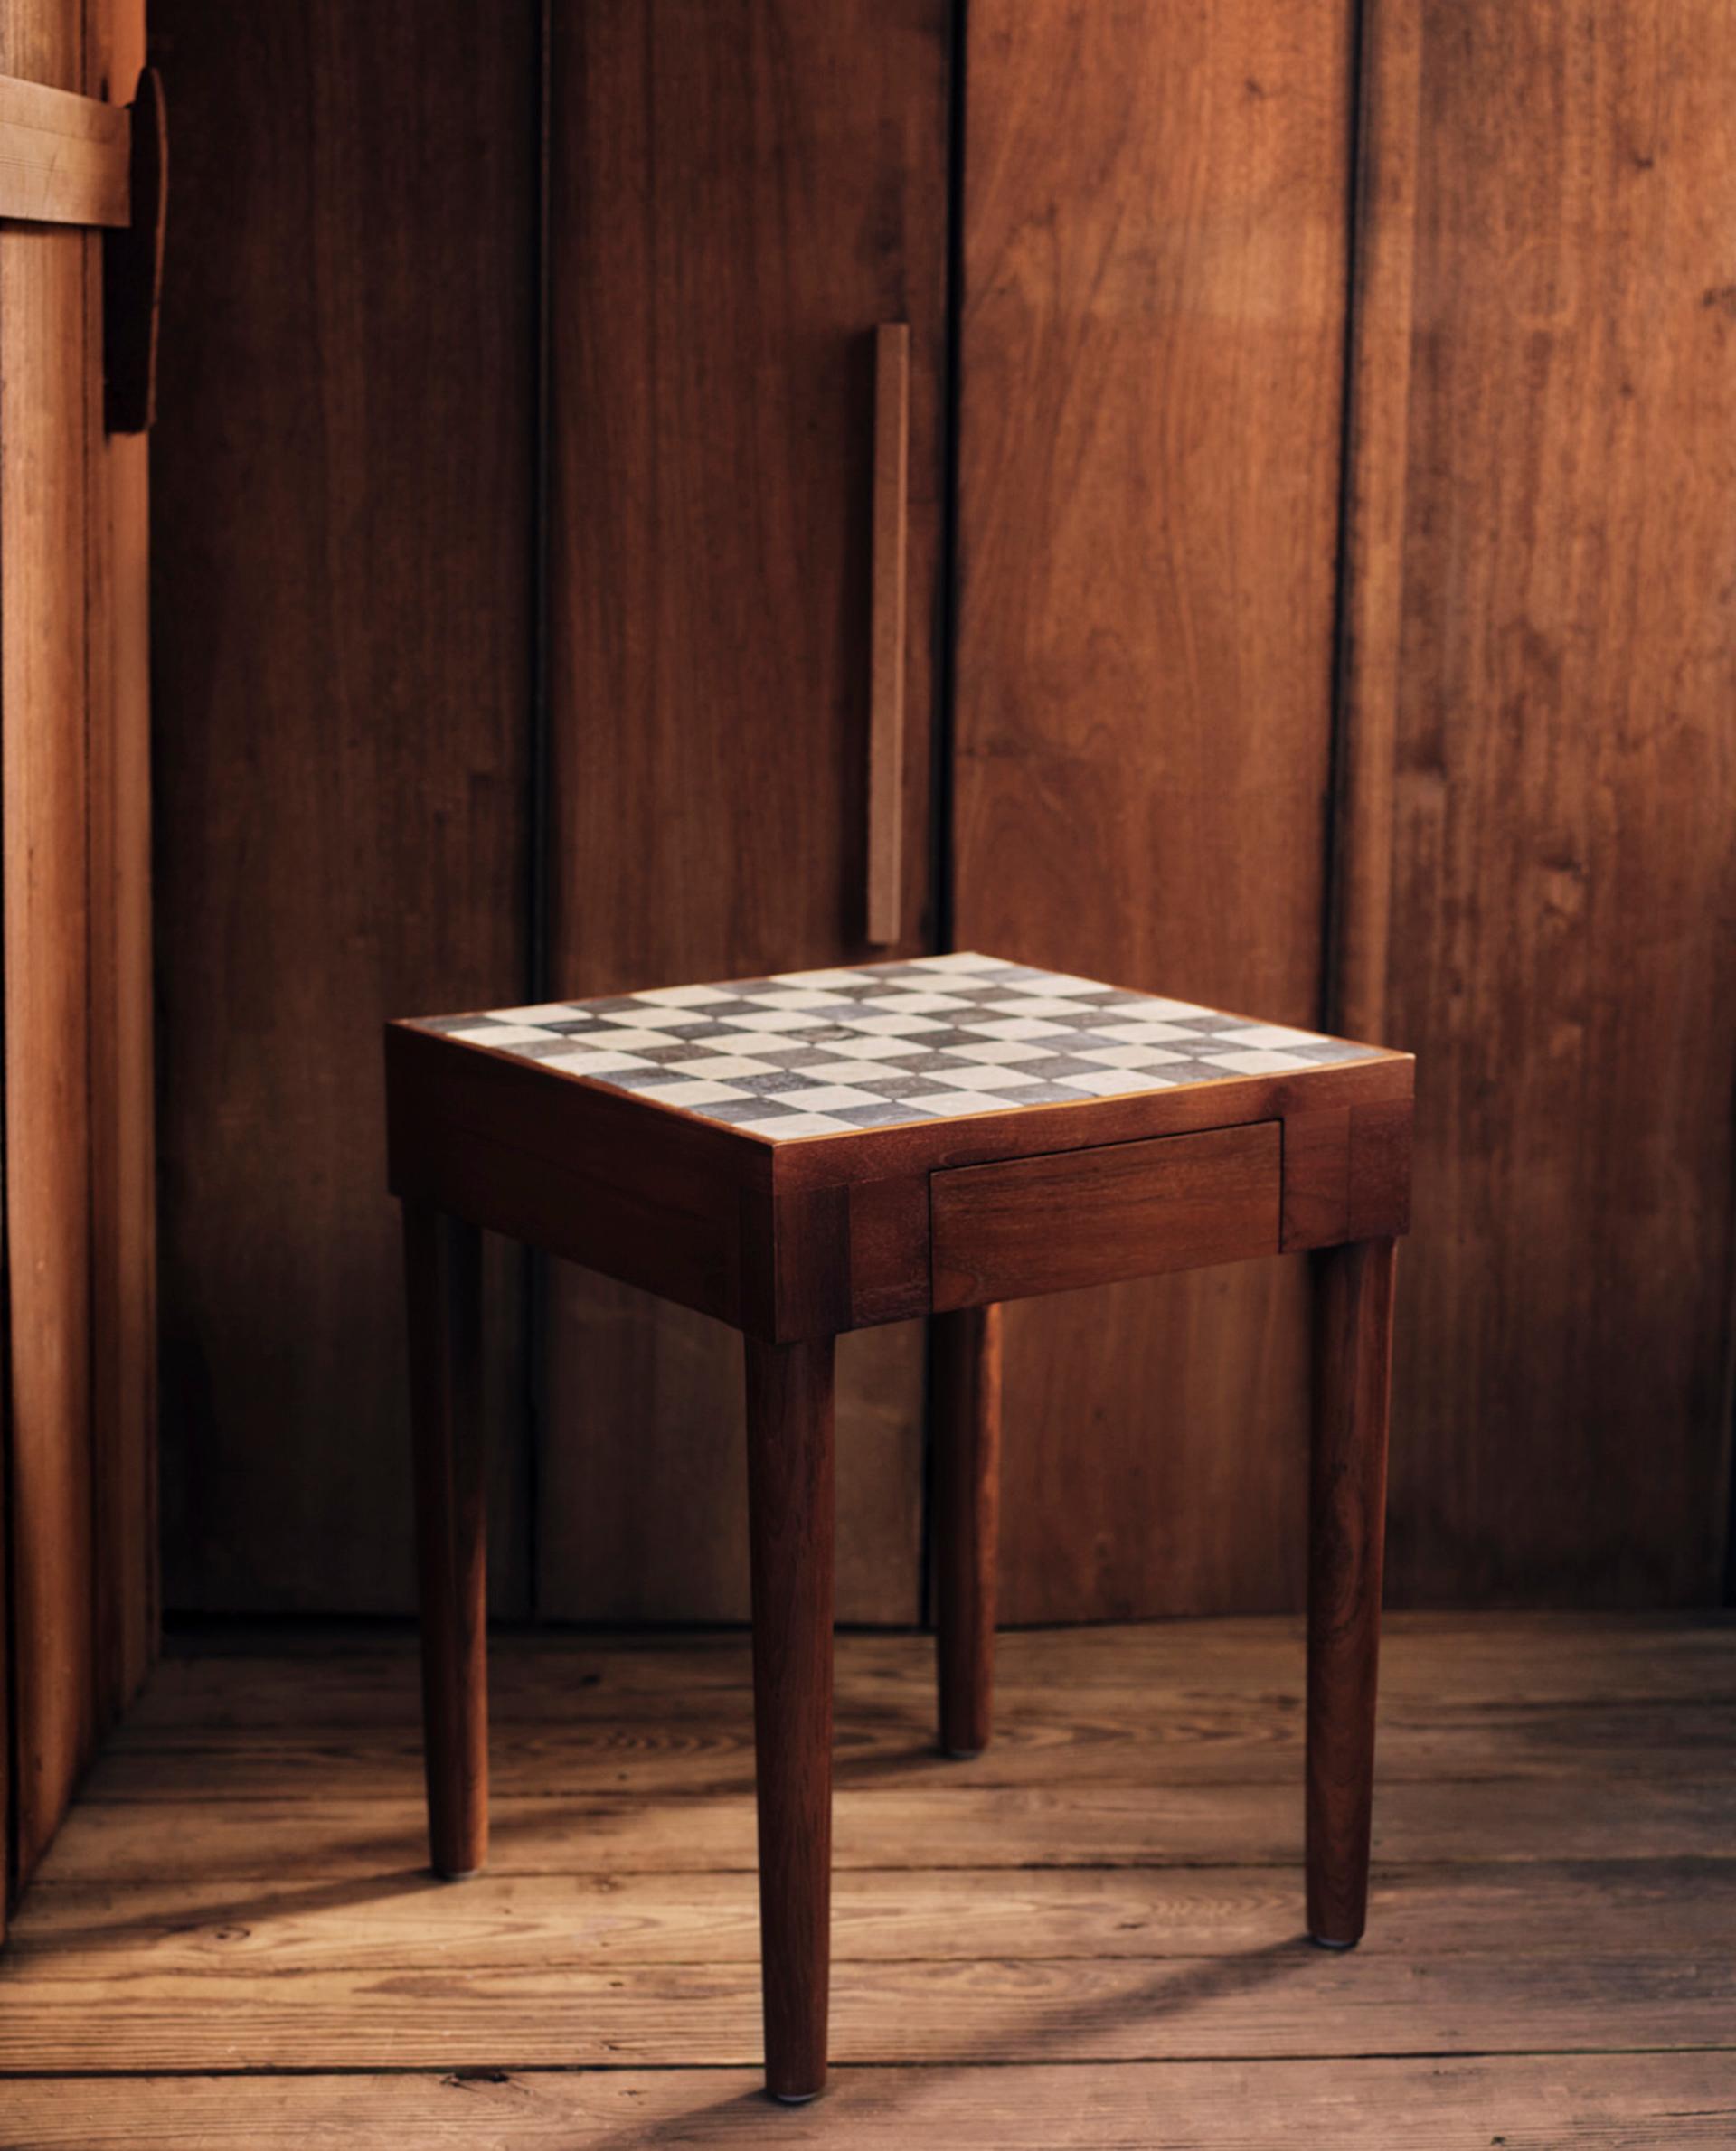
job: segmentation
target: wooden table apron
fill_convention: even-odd
[[[1160,1091],[777,1143],[491,1051],[393,1024],[387,1033],[391,1190],[641,1288],[777,1344],[823,1336],[959,1307],[1175,1269],[1402,1234],[1408,1227],[1414,1061],[1393,1053],[1278,1076],[1235,1078]],[[972,1286],[970,1234],[1004,1241],[1024,1196],[1011,1173],[994,1202],[968,1169],[1043,1158],[1053,1161],[1027,1188],[1039,1240],[1013,1278],[988,1270]],[[1232,1131],[1217,1156],[1156,1149],[1162,1140]],[[1151,1143],[1145,1184],[1113,1150]],[[1106,1154],[1065,1171],[1061,1154]],[[1259,1158],[1247,1133],[1264,1127]]]

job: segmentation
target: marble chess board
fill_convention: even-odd
[[[417,1027],[514,1056],[777,1141],[1299,1071],[1372,1057],[1373,1049],[1316,1033],[967,952],[423,1020]]]

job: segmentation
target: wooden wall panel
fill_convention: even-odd
[[[1724,0],[1375,1],[1363,285],[1378,295],[1370,336],[1388,339],[1410,260],[1410,363],[1360,370],[1351,720],[1392,758],[1349,799],[1348,846],[1367,895],[1347,921],[1344,1015],[1420,1053],[1417,1234],[1402,1267],[1389,1589],[1404,1600],[1684,1603],[1715,1598],[1728,1510],[1732,1092],[1736,1090],[1736,301],[1730,280],[1736,184],[1728,120],[1736,89],[1736,10]],[[1380,829],[1392,813],[1389,882]]]
[[[93,1738],[90,1208],[86,789],[85,234],[75,229],[8,224],[0,229],[0,797],[4,802],[5,1098],[10,1382],[11,1592],[16,1867],[27,1873],[56,1823]],[[0,70],[68,90],[84,89],[82,24],[76,10],[11,0],[0,11]]]
[[[385,1195],[380,1025],[390,1014],[519,1001],[526,989],[533,462],[537,7],[335,0],[164,0],[153,10],[172,115],[174,170],[155,472],[157,846],[167,1601],[181,1608],[407,1609],[413,1604],[402,1318],[395,1212]],[[494,1500],[498,1603],[525,1603],[524,1425],[513,1258],[498,1267],[490,1396],[502,1440]]]
[[[93,1519],[97,1703],[100,1719],[111,1719],[135,1693],[156,1654],[158,1610],[157,1404],[153,984],[150,869],[149,447],[146,435],[108,435],[102,409],[103,239],[85,238],[88,693],[90,1064]],[[86,0],[85,92],[119,103],[131,102],[146,54],[144,0]]]
[[[0,231],[0,805],[4,810],[5,1383],[0,1415],[0,1652],[9,1662],[0,1686],[0,1832],[6,1895],[15,1893],[48,1844],[93,1744],[147,1668],[156,1643],[150,1127],[150,972],[144,868],[148,851],[147,794],[139,778],[149,710],[140,626],[145,590],[144,442],[110,443],[102,426],[101,238],[76,228],[7,223]],[[144,58],[142,0],[9,0],[0,10],[0,71],[124,102]]]
[[[927,947],[929,727],[934,680],[947,193],[948,7],[937,0],[650,0],[555,9],[552,90],[551,990],[582,995],[864,958],[873,329],[882,321],[910,322],[913,356],[903,947]],[[560,1276],[552,1288],[547,1442],[542,1467],[540,1604],[550,1612],[596,1617],[741,1617],[747,1607],[740,1347],[726,1332],[592,1280]],[[840,1605],[845,1618],[909,1619],[917,1612],[920,1338],[909,1328],[853,1344],[840,1363]]]
[[[1155,0],[973,0],[967,25],[953,909],[956,944],[1297,1022],[1319,1014],[1338,507],[1352,70],[1350,2],[1302,9],[1246,0],[1197,11]],[[1002,1618],[1014,1621],[1279,1607],[1297,1601],[1303,1546],[1306,1287],[1300,1265],[1266,1264],[1016,1307],[1008,1316]]]

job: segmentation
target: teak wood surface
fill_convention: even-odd
[[[550,52],[548,972],[531,1001],[920,952],[933,947],[931,727],[939,673],[951,11],[947,0],[765,0],[713,6],[643,0],[633,7],[555,7]],[[749,1599],[741,1410],[735,1347],[709,1324],[619,1283],[556,1268],[549,1272],[536,1603],[552,1618],[623,1620],[744,1618]],[[840,1618],[904,1623],[920,1618],[923,1338],[915,1326],[853,1340],[838,1353]],[[877,542],[900,517],[876,510],[876,331],[908,324],[900,796],[874,800],[893,758],[874,750],[874,682],[891,706],[890,650],[875,651]],[[898,940],[870,950],[869,886],[896,866]],[[628,1414],[643,1432],[630,1457],[611,1436]]]
[[[989,1743],[992,1720],[998,1565],[1002,1407],[1002,1315],[995,1304],[944,1314],[936,1322],[933,1438],[935,1505],[933,1548],[936,1591],[939,1741],[944,1751],[958,1759],[977,1754]]]
[[[367,1524],[405,1500],[392,1220],[375,1188],[374,1024],[389,1014],[851,958],[863,901],[872,595],[872,336],[881,322],[912,325],[905,946],[967,942],[1410,1046],[1438,1072],[1420,1120],[1419,1200],[1433,1228],[1410,1264],[1389,1582],[1399,1602],[1705,1602],[1722,1591],[1730,1509],[1736,863],[1726,825],[1736,714],[1730,608],[1736,399],[1727,235],[1736,219],[1728,0],[1565,0],[1541,9],[1445,0],[973,2],[651,1],[634,10],[481,0],[278,9],[154,0],[173,70],[177,175],[156,472],[168,1531],[176,1604],[407,1610],[411,1564]],[[1009,1313],[1004,1603],[1021,1620],[1300,1606],[1308,1296],[1297,1265],[1137,1280]],[[743,1617],[745,1480],[729,1340],[626,1285],[560,1278],[549,1297],[539,1602],[561,1618]],[[854,1619],[920,1618],[920,1336],[858,1334],[840,1349],[840,1610]],[[529,1604],[531,1429],[500,1278],[495,1572],[502,1604]],[[1089,1481],[1050,1430],[1079,1409],[1100,1429]],[[936,769],[929,725],[937,674],[952,679],[951,751]],[[936,533],[951,517],[958,601],[937,612]],[[627,1409],[645,1430],[637,1471],[601,1435]],[[937,420],[957,385],[955,486]],[[538,317],[551,331],[545,414],[536,398]]]
[[[1727,1618],[1395,1615],[1384,1647],[1376,1860],[1368,1939],[1346,1957],[1311,1950],[1300,1937],[1304,1639],[1297,1619],[1206,1621],[1003,1635],[996,1744],[970,1763],[934,1753],[931,1649],[920,1636],[838,1637],[835,2072],[823,2106],[772,2112],[760,2094],[750,1648],[741,1634],[501,1637],[494,1647],[495,1857],[489,1873],[451,1888],[425,1873],[414,1640],[388,1627],[251,1630],[179,1638],[101,1762],[20,1913],[0,1974],[0,2101],[7,2139],[44,2151],[399,2151],[408,2144],[514,2151],[801,2146],[803,2151],[1054,2151],[1057,2145],[1236,2144],[1239,2151],[1392,2151],[1398,2145],[1548,2151],[1725,2151],[1736,2132],[1735,1629]]]
[[[93,227],[125,227],[130,217],[131,120],[124,106],[9,74],[0,74],[0,218]]]
[[[952,1169],[934,1181],[930,1197],[933,1305],[939,1311],[1118,1281],[1124,1278],[1277,1254],[1280,1247],[1282,1123],[1275,1120]]]
[[[1350,0],[1297,9],[1251,0],[1191,8],[1159,0],[974,0],[965,14],[967,95],[959,377],[958,647],[950,870],[955,940],[1058,968],[1317,1026],[1322,1005],[1349,194],[1355,67]],[[1308,1286],[1298,1267],[1266,1264],[1235,1272],[1137,1280],[1092,1297],[1011,1307],[1006,1326],[1005,1618],[1023,1621],[1223,1611],[1300,1604],[1306,1469],[1295,1401],[1307,1392]],[[1091,1472],[1078,1472],[1068,1429],[1085,1412],[1097,1430]]]
[[[9,0],[0,17],[0,120],[47,122],[25,150],[48,193],[9,196],[0,225],[0,798],[4,807],[5,1392],[0,1408],[0,1533],[10,1547],[0,1592],[0,1835],[13,1890],[45,1846],[97,1736],[135,1692],[156,1651],[155,1196],[152,1084],[147,486],[145,440],[109,437],[104,428],[102,232],[14,217],[118,212],[125,195],[126,113],[146,52],[141,0]],[[54,189],[80,185],[119,157],[121,193],[105,206]],[[0,144],[14,191],[21,175],[11,135]]]
[[[397,1219],[378,1184],[384,1122],[373,1043],[386,1015],[449,999],[519,993],[529,981],[535,434],[536,33],[532,8],[487,0],[226,8],[203,0],[151,0],[151,27],[169,56],[173,187],[156,430],[157,787],[165,1599],[179,1609],[408,1611],[416,1594],[409,1538],[380,1527],[410,1502]],[[517,1429],[494,1448],[492,1571],[497,1612],[530,1606],[521,1258],[490,1250],[487,1393],[490,1425]]]
[[[1392,1052],[1281,1075],[1256,1076],[779,1143],[405,1021],[385,1028],[391,1189],[777,1343],[822,1336],[1002,1297],[1005,1282],[1033,1294],[1173,1268],[1403,1233],[1408,1228],[1412,1057]],[[1209,1220],[1213,1194],[1234,1207],[1227,1238],[1213,1244]],[[1015,1237],[1024,1249],[1016,1279],[994,1275]],[[973,1278],[935,1267],[936,1239],[947,1260]],[[1036,1202],[1018,1195],[1027,1174]]]
[[[159,1627],[157,1177],[155,1028],[151,654],[151,495],[148,438],[108,430],[114,384],[105,379],[112,266],[106,241],[95,233],[85,240],[87,560],[87,753],[90,941],[94,1625],[98,1723],[109,1723],[133,1697],[157,1654]],[[117,99],[139,94],[146,54],[145,0],[86,0],[85,92]]]
[[[959,1756],[978,1752],[990,1737],[1002,1299],[1314,1247],[1322,1268],[1309,1569],[1307,1871],[1310,1934],[1333,1948],[1362,1939],[1368,1875],[1395,1237],[1408,1227],[1411,1059],[1395,1052],[1051,1105],[1032,1104],[783,1141],[482,1042],[489,1034],[404,1023],[385,1031],[390,1180],[404,1208],[421,1575],[429,1833],[436,1872],[468,1873],[486,1846],[479,1227],[494,1230],[716,1317],[744,1332],[766,2085],[773,2098],[801,2103],[825,2089],[828,2057],[835,1524],[834,1352],[838,1335],[908,1314],[942,1315],[939,1449],[940,1744]]]
[[[5,1145],[7,1500],[9,1508],[12,1786],[16,1873],[27,1873],[51,1835],[90,1750],[96,1725],[91,1366],[90,892],[86,843],[90,795],[87,683],[88,647],[103,623],[90,576],[92,502],[86,485],[90,347],[87,341],[87,234],[67,227],[0,225],[0,801],[4,801]],[[72,10],[14,7],[0,16],[0,68],[75,90],[83,89],[81,26]]]
[[[426,1781],[432,1866],[443,1878],[460,1879],[482,1868],[487,1851],[488,1756],[486,1684],[486,1456],[480,1234],[473,1225],[413,1203],[405,1208],[406,1289],[411,1311],[435,1310],[411,1356],[416,1534],[422,1624]]]
[[[1736,863],[1729,807],[1736,783],[1736,302],[1728,270],[1736,169],[1722,120],[1736,98],[1736,29],[1727,0],[1572,0],[1523,12],[1494,0],[1377,0],[1365,9],[1363,188],[1357,221],[1359,314],[1348,477],[1344,936],[1333,1026],[1410,1044],[1431,1070],[1418,1123],[1418,1204],[1442,1227],[1418,1239],[1395,1375],[1408,1439],[1393,1461],[1394,1573],[1417,1601],[1704,1604],[1729,1596],[1736,1173]]]

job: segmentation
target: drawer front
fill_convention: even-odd
[[[933,1307],[940,1311],[1275,1253],[1280,1249],[1281,1123],[1269,1122],[934,1172],[929,1179]]]

